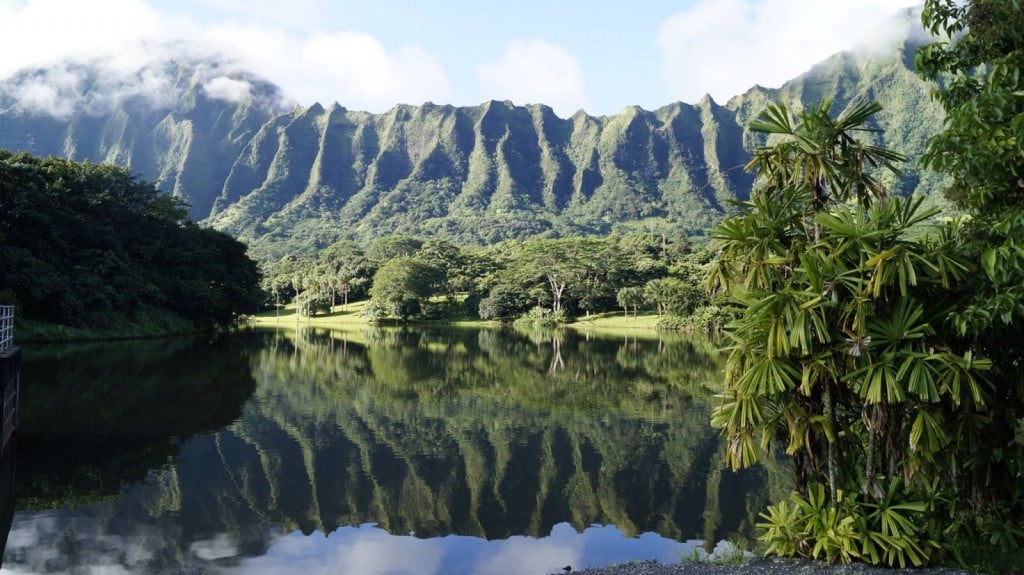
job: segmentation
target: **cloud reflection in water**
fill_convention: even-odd
[[[159,556],[175,555],[164,548],[169,541],[152,528],[118,534],[106,533],[88,518],[76,517],[69,523],[44,515],[15,521],[8,544],[6,559],[0,575],[36,573],[92,572],[135,574],[183,571],[225,575],[262,575],[283,574],[322,575],[340,573],[390,575],[499,575],[560,573],[565,564],[578,569],[636,560],[656,560],[666,563],[676,562],[700,542],[678,542],[650,532],[631,539],[613,526],[592,526],[579,533],[566,523],[556,524],[548,537],[513,536],[499,541],[456,535],[423,539],[410,535],[393,535],[373,524],[340,528],[326,535],[319,531],[307,536],[298,531],[274,537],[263,555],[246,555],[245,546],[234,534],[219,534],[190,542],[184,564],[175,567],[150,561]],[[68,554],[68,536],[74,537],[73,553]],[[277,527],[268,527],[268,533],[279,532]]]
[[[224,573],[270,574],[296,572],[312,575],[331,573],[357,573],[391,575],[414,575],[456,573],[468,575],[535,574],[559,572],[564,565],[572,565],[575,569],[624,561],[654,559],[664,562],[677,562],[681,555],[698,543],[694,542],[681,543],[650,533],[634,538],[626,538],[615,526],[591,526],[579,534],[567,523],[555,525],[549,537],[539,538],[513,536],[507,539],[489,541],[474,537],[452,535],[429,539],[419,539],[411,535],[392,535],[373,525],[340,528],[324,537],[320,533],[307,537],[297,532],[284,536],[273,544],[265,555],[243,559],[236,567],[224,569]]]

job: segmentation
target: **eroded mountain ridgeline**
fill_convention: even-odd
[[[132,98],[114,112],[98,110],[85,101],[59,117],[27,113],[12,96],[21,84],[44,81],[59,70],[19,74],[0,86],[0,146],[33,153],[124,165],[190,204],[190,216],[247,242],[258,261],[275,261],[285,254],[308,255],[342,238],[366,245],[378,237],[393,234],[443,237],[460,244],[482,244],[537,235],[599,234],[652,226],[702,231],[730,210],[730,200],[747,198],[753,178],[741,168],[762,138],[747,130],[746,124],[771,102],[810,103],[831,96],[839,107],[858,97],[883,103],[872,138],[910,158],[902,180],[889,182],[900,193],[937,191],[936,176],[918,171],[913,163],[928,137],[941,127],[942,110],[928,98],[929,87],[913,73],[916,22],[907,19],[907,41],[885,53],[839,53],[778,89],[753,88],[723,104],[706,98],[694,104],[675,102],[650,112],[631,105],[613,116],[592,116],[580,111],[568,118],[557,117],[548,106],[492,101],[476,106],[398,105],[382,115],[350,110],[336,103],[280,109],[281,94],[273,84],[244,75],[238,77],[252,85],[252,98],[238,103],[214,98],[201,89],[212,74],[238,75],[208,61],[179,62],[156,72],[175,78],[174,97],[158,103]]]

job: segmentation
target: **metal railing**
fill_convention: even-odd
[[[14,306],[6,305],[0,305],[0,454],[6,449],[17,425],[18,413],[18,400],[20,384],[20,350],[14,347]]]
[[[14,326],[14,306],[6,306],[0,305],[0,352],[13,346]]]

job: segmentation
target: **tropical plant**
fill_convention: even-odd
[[[924,163],[950,178],[951,184],[945,193],[967,216],[962,237],[962,248],[968,258],[981,264],[980,269],[956,287],[960,303],[950,316],[958,331],[978,352],[993,359],[992,385],[983,391],[987,408],[982,413],[962,414],[944,428],[958,441],[969,441],[971,448],[958,453],[958,459],[950,462],[957,490],[950,499],[959,518],[950,523],[962,526],[968,541],[989,541],[984,547],[969,543],[962,545],[987,562],[998,548],[1019,557],[1024,535],[1024,385],[1020,366],[1024,360],[1024,236],[1024,22],[1020,0],[975,0],[968,2],[926,0],[921,20],[938,40],[918,50],[915,65],[925,78],[936,81],[933,95],[947,114],[943,131],[929,139]],[[1024,568],[1020,559],[1005,571]]]
[[[835,503],[830,503],[825,487],[817,482],[809,485],[806,497],[793,492],[789,500],[770,506],[758,526],[763,532],[758,539],[767,545],[766,552],[780,555],[808,557],[832,562],[839,560],[847,563],[856,560],[905,568],[908,564],[921,565],[929,558],[938,543],[928,537],[921,517],[929,507],[922,501],[901,502],[897,499],[903,495],[902,482],[898,479],[893,479],[885,498],[877,503],[864,502],[848,497],[839,489]]]
[[[645,302],[644,291],[642,288],[634,286],[629,286],[621,288],[617,293],[616,296],[617,303],[623,308],[624,317],[629,317],[629,308],[632,307],[633,311],[633,317],[637,317],[637,310],[639,306]]]
[[[953,307],[951,284],[964,278],[970,266],[955,248],[954,227],[928,224],[935,211],[922,209],[922,200],[887,196],[882,179],[886,173],[895,174],[900,155],[869,143],[870,119],[881,107],[873,102],[853,103],[835,119],[830,116],[830,101],[793,115],[785,106],[770,106],[750,127],[776,138],[757,150],[747,168],[756,173],[756,187],[738,215],[727,219],[713,233],[721,253],[711,284],[726,291],[739,307],[740,315],[726,330],[729,342],[724,394],[712,420],[726,435],[728,461],[735,468],[753,465],[777,440],[794,461],[799,500],[809,521],[825,522],[811,533],[846,533],[858,514],[846,510],[886,499],[883,483],[897,479],[925,481],[943,471],[944,451],[953,440],[947,430],[986,407],[983,373],[991,364],[961,345],[942,322]],[[908,557],[915,565],[927,558],[927,553],[895,553],[890,546],[879,554],[854,552],[839,541],[807,540],[812,557],[892,563]],[[814,484],[827,487],[827,508],[823,508]],[[861,500],[842,506],[843,493],[859,493]]]

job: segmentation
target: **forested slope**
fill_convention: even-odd
[[[253,310],[260,303],[259,274],[255,262],[247,257],[245,245],[223,233],[188,222],[180,202],[116,166],[90,164],[0,151],[0,303],[17,306],[17,318],[101,331],[129,329],[136,335],[139,328],[157,333],[229,324],[239,312]]]
[[[615,230],[677,228],[699,233],[728,212],[730,200],[747,198],[752,178],[742,169],[759,140],[745,127],[769,102],[811,102],[831,96],[840,110],[852,98],[873,98],[885,106],[871,137],[914,160],[919,154],[925,138],[941,126],[941,111],[928,98],[929,89],[912,71],[912,51],[920,42],[918,15],[907,13],[904,40],[885,49],[837,54],[778,89],[753,88],[723,104],[706,97],[696,104],[673,103],[652,111],[630,106],[611,116],[591,116],[582,111],[562,119],[544,105],[519,106],[497,100],[470,107],[398,104],[384,115],[348,110],[337,103],[282,108],[283,97],[274,85],[211,60],[185,60],[139,71],[138,82],[159,78],[166,90],[159,100],[121,85],[116,92],[86,64],[69,64],[59,69],[24,72],[0,85],[0,147],[126,166],[191,204],[190,216],[247,242],[258,259],[275,260],[287,253],[305,256],[344,237],[365,245],[387,234],[438,236],[466,245],[539,235],[602,234]],[[905,178],[889,182],[900,193],[935,192],[937,182],[910,163]],[[52,90],[63,106],[56,109],[33,108],[18,94],[40,87]],[[246,88],[241,96],[229,98],[210,87],[220,81]],[[128,91],[133,96],[114,100],[109,94]]]

